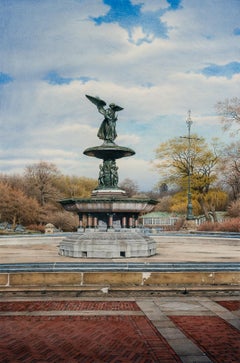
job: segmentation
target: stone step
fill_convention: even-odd
[[[68,298],[73,298],[77,297],[86,298],[117,298],[125,298],[129,299],[138,297],[142,298],[172,296],[187,296],[192,297],[204,294],[204,296],[233,296],[239,296],[240,288],[236,286],[192,286],[187,288],[175,287],[153,287],[149,286],[148,288],[130,287],[120,287],[116,288],[96,287],[73,287],[63,286],[61,287],[47,287],[43,288],[37,287],[23,287],[6,289],[0,287],[0,298],[18,297],[19,298],[42,298],[43,296],[47,298],[51,297]]]
[[[228,262],[224,263],[220,262],[194,262],[192,263],[188,262],[184,263],[168,262],[167,263],[161,262],[145,262],[141,263],[133,262],[99,262],[62,262],[20,263],[14,263],[0,264],[0,273],[13,272],[86,272],[114,272],[118,271],[125,272],[131,271],[136,272],[195,272],[199,271],[206,272],[229,271],[240,271],[240,263],[236,262]]]

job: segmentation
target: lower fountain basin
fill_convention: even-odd
[[[156,252],[156,243],[153,239],[133,230],[134,231],[125,231],[119,232],[113,231],[103,232],[93,231],[82,233],[78,233],[63,239],[59,246],[59,254],[65,256],[79,258],[115,258],[148,257],[154,255]]]
[[[98,212],[113,213],[120,212],[124,212],[141,213],[139,212],[147,213],[151,211],[157,203],[155,200],[149,199],[120,198],[116,198],[93,198],[89,199],[77,198],[65,199],[60,201],[61,205],[63,206],[65,210],[73,212],[82,212],[87,213]]]

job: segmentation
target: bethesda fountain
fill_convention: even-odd
[[[61,200],[60,202],[64,209],[70,212],[76,212],[79,217],[79,225],[78,232],[66,238],[60,243],[59,250],[59,254],[70,257],[89,258],[147,257],[156,254],[155,241],[142,233],[138,225],[138,218],[140,214],[149,212],[153,209],[157,202],[148,198],[129,198],[125,190],[118,187],[118,169],[116,160],[134,155],[135,153],[131,148],[120,146],[115,143],[117,135],[116,130],[117,112],[123,110],[123,108],[112,103],[106,108],[106,102],[97,97],[86,96],[97,108],[104,118],[99,128],[97,136],[103,141],[103,145],[87,148],[83,153],[87,156],[97,158],[103,160],[99,167],[98,185],[92,192],[90,198],[74,198]]]

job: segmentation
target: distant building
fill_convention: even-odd
[[[183,219],[179,216],[175,216],[169,213],[163,212],[152,212],[147,214],[146,214],[139,217],[139,221],[142,226],[142,227],[147,228],[163,230],[173,230],[175,229],[177,224]]]

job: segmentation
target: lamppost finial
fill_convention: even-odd
[[[188,113],[188,117],[186,119],[186,123],[189,130],[190,132],[190,128],[193,122],[191,118],[191,111],[189,108]]]

